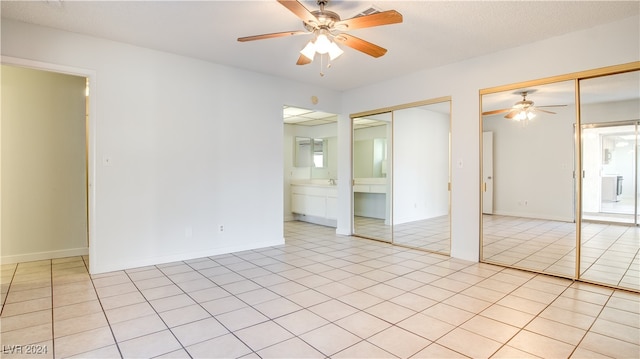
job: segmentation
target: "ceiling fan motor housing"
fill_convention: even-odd
[[[303,22],[304,26],[308,31],[312,32],[318,29],[323,29],[332,30],[336,22],[338,22],[341,20],[339,15],[334,12],[326,10],[318,10],[311,12],[319,21],[318,25],[312,22]]]

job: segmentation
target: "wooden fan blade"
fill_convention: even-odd
[[[348,19],[342,21],[338,21],[335,25],[337,27],[342,26],[346,26],[346,30],[358,29],[377,26],[400,23],[404,20],[402,16],[398,11],[393,10],[386,11],[369,15],[361,16]]]
[[[266,39],[297,35],[306,34],[309,32],[300,30],[298,31],[292,31],[273,33],[264,34],[251,36],[243,37],[238,38],[237,41],[242,42],[243,42]]]
[[[376,58],[380,57],[386,54],[387,50],[379,46],[366,41],[354,36],[346,34],[340,34],[336,36],[335,35],[334,40],[354,49],[362,52]]]
[[[520,111],[521,110],[513,110],[514,111],[510,111],[508,114],[504,116],[504,118],[511,119],[517,115]]]
[[[514,109],[509,108],[507,109],[503,109],[488,111],[482,113],[483,116],[490,115],[498,114],[512,111]]]
[[[308,64],[312,62],[312,60],[301,54],[297,61],[296,65],[304,65]]]
[[[278,0],[278,2],[289,10],[293,13],[305,23],[311,23],[320,24],[319,20],[307,9],[299,2],[296,0]]]
[[[544,106],[536,106],[536,108],[540,108],[555,107],[565,107],[568,105],[546,105]]]
[[[555,114],[557,113],[545,110],[540,109],[540,107],[536,107],[535,110],[537,112],[539,112],[537,111],[551,114]]]

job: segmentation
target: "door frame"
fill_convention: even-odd
[[[96,81],[97,74],[95,70],[37,61],[26,59],[7,56],[0,56],[0,64],[33,69],[69,75],[84,77],[88,79],[88,86],[91,99],[88,105],[89,120],[86,123],[86,155],[87,197],[88,201],[87,206],[88,245],[89,257],[92,258],[89,262],[89,272],[93,273],[96,266],[95,260],[98,249],[98,237],[96,234],[96,225],[95,208],[96,198],[95,194],[96,148],[96,113],[95,109],[97,100]]]

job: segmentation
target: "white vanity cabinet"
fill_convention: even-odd
[[[296,219],[324,225],[335,226],[337,217],[337,187],[333,185],[305,184],[291,184],[291,209],[294,214]]]

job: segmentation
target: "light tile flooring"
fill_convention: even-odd
[[[575,276],[576,256],[576,227],[574,223],[495,215],[483,215],[483,258],[487,261],[570,277]],[[581,260],[581,279],[636,290],[640,290],[640,227],[624,225],[582,222],[582,237]]]
[[[385,225],[384,220],[380,219],[357,216],[354,219],[356,232],[360,235],[381,240],[448,255],[450,252],[450,225],[449,216],[442,216],[418,221],[414,221],[395,225],[393,226]]]
[[[640,303],[638,294],[486,264],[462,261],[435,254],[353,237],[337,236],[334,229],[300,222],[285,223],[286,245],[90,276],[86,271],[87,258],[77,257],[2,266],[3,304],[1,319],[3,357],[163,358],[328,358],[538,357],[542,358],[591,357],[637,358],[640,353]],[[17,352],[36,349],[47,350],[43,355],[25,355]]]
[[[449,215],[422,220],[393,225],[393,242],[399,244],[443,254],[450,254],[450,224]]]

